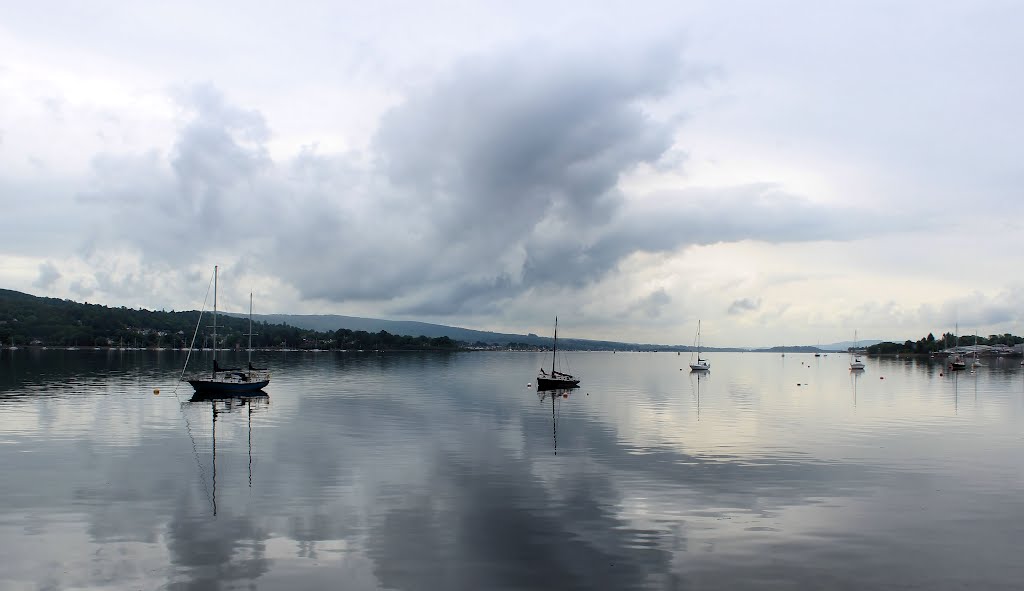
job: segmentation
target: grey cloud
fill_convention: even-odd
[[[92,295],[95,290],[84,282],[85,281],[77,280],[69,284],[69,288],[72,292],[81,297],[87,297]]]
[[[578,258],[574,265],[588,267],[586,257],[571,252],[591,228],[601,229],[616,217],[625,200],[616,187],[620,176],[640,163],[657,161],[670,145],[673,127],[650,118],[636,103],[659,96],[679,84],[680,60],[672,47],[659,47],[652,50],[611,55],[555,55],[537,51],[513,53],[465,61],[432,88],[412,96],[384,117],[373,147],[374,177],[386,182],[360,197],[372,205],[351,220],[361,224],[339,224],[335,232],[356,231],[356,236],[330,263],[338,272],[325,274],[295,265],[287,265],[290,277],[306,296],[339,301],[352,298],[389,298],[418,292],[398,305],[402,312],[450,314],[455,311],[493,306],[496,300],[518,295],[535,283],[581,283],[582,274],[562,274],[550,259]],[[317,181],[330,187],[334,180],[319,167]],[[348,197],[335,195],[335,203]]]
[[[181,132],[169,155],[154,150],[135,156],[98,155],[93,161],[93,187],[79,195],[80,202],[87,208],[104,208],[115,216],[93,224],[86,251],[123,242],[137,246],[148,264],[163,264],[172,269],[204,252],[196,247],[235,249],[258,228],[277,218],[274,200],[262,201],[261,196],[274,190],[272,179],[261,176],[271,168],[265,144],[270,134],[260,114],[234,108],[212,87],[200,86],[178,96],[182,107],[193,115]]]
[[[365,299],[387,304],[392,313],[440,316],[498,312],[505,303],[528,294],[584,288],[612,273],[625,258],[637,252],[666,253],[691,245],[750,239],[774,242],[851,238],[879,231],[883,226],[856,215],[819,206],[765,183],[704,190],[686,189],[627,199],[618,188],[620,177],[638,166],[677,162],[680,155],[669,150],[681,116],[656,119],[640,106],[686,84],[686,69],[675,48],[668,45],[639,50],[560,54],[544,50],[509,52],[463,61],[431,87],[417,89],[383,118],[368,154],[322,154],[314,144],[303,148],[289,161],[273,162],[266,147],[270,129],[259,113],[233,107],[212,87],[204,86],[176,94],[189,119],[168,155],[155,151],[132,158],[101,156],[94,159],[95,188],[82,196],[82,203],[116,212],[118,224],[96,223],[89,244],[93,249],[126,243],[139,247],[148,268],[172,272],[204,254],[224,252],[239,259],[239,269],[279,276],[304,298],[340,302]],[[655,298],[643,304],[648,317],[664,304]]]
[[[629,313],[639,312],[649,318],[653,319],[661,316],[662,310],[673,300],[663,288],[654,291],[640,299],[630,307]]]
[[[733,301],[730,305],[727,310],[728,315],[735,315],[758,310],[761,305],[761,298],[743,298]]]
[[[49,261],[47,261],[39,265],[39,274],[37,278],[33,283],[33,286],[43,289],[50,289],[62,275],[54,264]]]

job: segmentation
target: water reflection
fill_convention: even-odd
[[[231,416],[236,416],[244,412],[247,418],[248,468],[248,485],[252,488],[252,418],[254,411],[266,411],[269,407],[269,395],[262,391],[253,393],[232,396],[223,394],[196,392],[187,404],[199,405],[209,405],[211,412],[211,469],[212,475],[211,500],[213,517],[217,515],[217,439],[216,439],[218,415],[227,414]],[[197,451],[197,462],[199,460]]]
[[[558,419],[558,412],[563,402],[568,400],[571,392],[575,391],[575,389],[538,389],[537,394],[542,405],[547,398],[551,401],[552,432],[554,455],[557,455],[558,449],[557,431]]]
[[[702,382],[706,382],[710,380],[710,371],[705,372],[691,372],[690,376],[691,384],[695,384],[693,388],[695,392],[696,404],[696,418],[699,423],[700,419],[701,387]]]
[[[991,364],[972,378],[979,404],[958,407],[958,377],[938,378],[936,366],[923,360],[870,360],[873,380],[850,373],[841,355],[802,365],[798,353],[782,368],[777,355],[721,355],[714,376],[693,374],[686,394],[675,355],[575,353],[571,363],[587,378],[590,391],[524,393],[521,377],[537,366],[540,357],[526,353],[372,355],[284,354],[272,363],[283,370],[270,398],[177,400],[151,391],[174,381],[177,367],[168,353],[118,365],[101,356],[92,364],[57,355],[13,358],[17,377],[2,376],[0,467],[0,588],[22,588],[43,580],[52,588],[320,588],[340,581],[352,589],[546,588],[812,588],[825,583],[836,587],[1011,588],[1017,581],[1016,541],[1024,537],[1024,501],[1018,493],[1020,425],[1024,421],[1021,370]]]

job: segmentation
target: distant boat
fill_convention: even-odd
[[[858,350],[858,341],[857,332],[855,329],[855,343],[853,349],[853,355],[854,359],[850,364],[850,370],[863,370],[865,367],[865,365],[860,359],[857,352]]]
[[[959,336],[957,333],[953,357],[950,361],[948,366],[950,370],[958,371],[966,369],[966,363],[959,352]],[[958,323],[955,326],[955,332],[958,333]]]
[[[550,373],[546,372],[542,366],[537,377],[537,390],[544,390],[577,388],[580,380],[567,373],[557,371],[557,316],[555,322],[553,348],[552,368]]]
[[[689,366],[692,371],[710,371],[710,365],[708,361],[701,358],[700,353],[701,353],[700,322],[699,319],[697,333],[695,338],[697,350],[697,359],[696,363],[690,363]]]
[[[972,367],[981,367],[982,365],[979,359],[978,340],[977,331],[975,337],[973,358]]]
[[[251,355],[246,369],[236,368],[221,368],[217,360],[217,342],[216,331],[217,309],[217,279],[218,269],[215,265],[214,288],[213,331],[213,364],[212,373],[208,376],[195,376],[186,379],[197,393],[238,394],[255,393],[268,385],[270,381],[270,373],[266,368],[254,368],[251,361]],[[251,315],[252,300],[250,295],[249,335],[251,350]]]

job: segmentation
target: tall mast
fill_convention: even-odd
[[[249,324],[248,347],[248,362],[251,367],[251,361],[252,343],[251,339],[252,335],[252,307],[253,295],[251,291],[250,296]]]
[[[216,367],[217,353],[217,335],[216,331],[217,327],[217,292],[218,270],[218,266],[215,265],[214,301],[213,318],[213,353],[214,367]],[[214,369],[214,375],[216,372]]]
[[[555,362],[557,346],[557,315],[555,319],[555,324],[553,344],[553,349],[552,370],[552,377],[556,376],[555,375]]]
[[[701,345],[701,322],[702,321],[698,320],[697,346],[698,352],[697,350],[698,356],[698,362],[700,361]]]

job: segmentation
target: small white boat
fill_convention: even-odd
[[[692,372],[705,371],[710,371],[710,366],[709,362],[701,357],[700,319],[698,322],[698,330],[696,335],[697,359],[695,363],[690,363],[689,366]]]
[[[850,370],[863,370],[865,366],[864,362],[860,359],[857,353],[858,349],[858,343],[857,332],[855,329],[855,344],[853,348],[853,359],[850,363]]]

